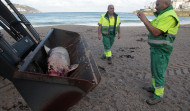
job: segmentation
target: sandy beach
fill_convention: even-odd
[[[151,86],[150,56],[149,44],[147,44],[147,36],[148,32],[146,28],[143,26],[125,27],[121,27],[121,38],[119,39],[116,38],[112,48],[113,60],[113,65],[108,65],[106,61],[99,59],[104,50],[103,47],[102,41],[98,39],[98,30],[97,26],[63,25],[61,26],[37,27],[36,29],[42,38],[45,37],[48,32],[51,28],[55,28],[67,30],[77,32],[82,34],[86,40],[89,47],[98,66],[101,73],[101,81],[99,85],[93,90],[80,100],[80,102],[68,110],[73,111],[190,111],[190,49],[189,51],[190,43],[190,25],[181,25],[179,29],[177,37],[174,44],[174,49],[171,55],[169,64],[167,70],[165,74],[165,82],[166,80],[165,89],[165,93],[164,98],[162,102],[156,105],[150,106],[145,102],[151,95],[151,93],[147,92],[142,89],[143,86]],[[0,78],[0,111],[30,111],[30,109],[26,103],[10,81],[1,77]],[[9,38],[9,35],[3,31],[1,31],[5,38]]]

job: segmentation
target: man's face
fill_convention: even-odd
[[[114,6],[110,5],[112,6],[109,6],[108,10],[109,14],[113,14],[114,12]]]
[[[164,9],[167,8],[167,7],[163,0],[158,0],[156,1],[156,5],[155,9],[156,9],[158,13]]]

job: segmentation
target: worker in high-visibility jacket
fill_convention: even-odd
[[[173,49],[173,43],[176,37],[178,30],[179,25],[179,21],[178,17],[173,9],[172,5],[171,4],[171,0],[157,0],[156,3],[156,7],[155,7],[157,11],[153,14],[157,17],[152,21],[150,23],[149,21],[143,13],[139,11],[137,14],[137,15],[145,25],[149,32],[148,37],[148,44],[150,45],[151,63],[152,83],[152,87],[143,87],[144,90],[154,93],[153,97],[145,101],[150,105],[153,105],[158,103],[162,100],[164,93],[165,78],[164,74],[168,65],[169,59],[170,56]]]
[[[108,9],[107,13],[101,15],[101,17],[98,23],[99,27],[98,28],[98,38],[100,41],[102,36],[104,37],[102,39],[104,47],[104,52],[101,58],[103,59],[107,59],[108,63],[108,64],[112,64],[112,57],[111,48],[114,42],[115,38],[115,36],[117,33],[118,31],[118,40],[120,37],[120,23],[121,25],[119,17],[114,11],[114,6],[112,5],[108,5]]]

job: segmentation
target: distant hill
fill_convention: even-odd
[[[24,13],[40,13],[40,11],[32,7],[26,5],[14,4],[13,4],[19,12]],[[9,8],[12,13],[14,11],[9,7],[7,8]]]

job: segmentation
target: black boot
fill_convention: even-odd
[[[112,64],[112,59],[113,58],[109,57],[107,59],[108,64]]]
[[[153,97],[151,98],[147,100],[146,99],[146,103],[150,105],[154,105],[160,102],[161,102],[161,100],[157,100],[157,99]]]

